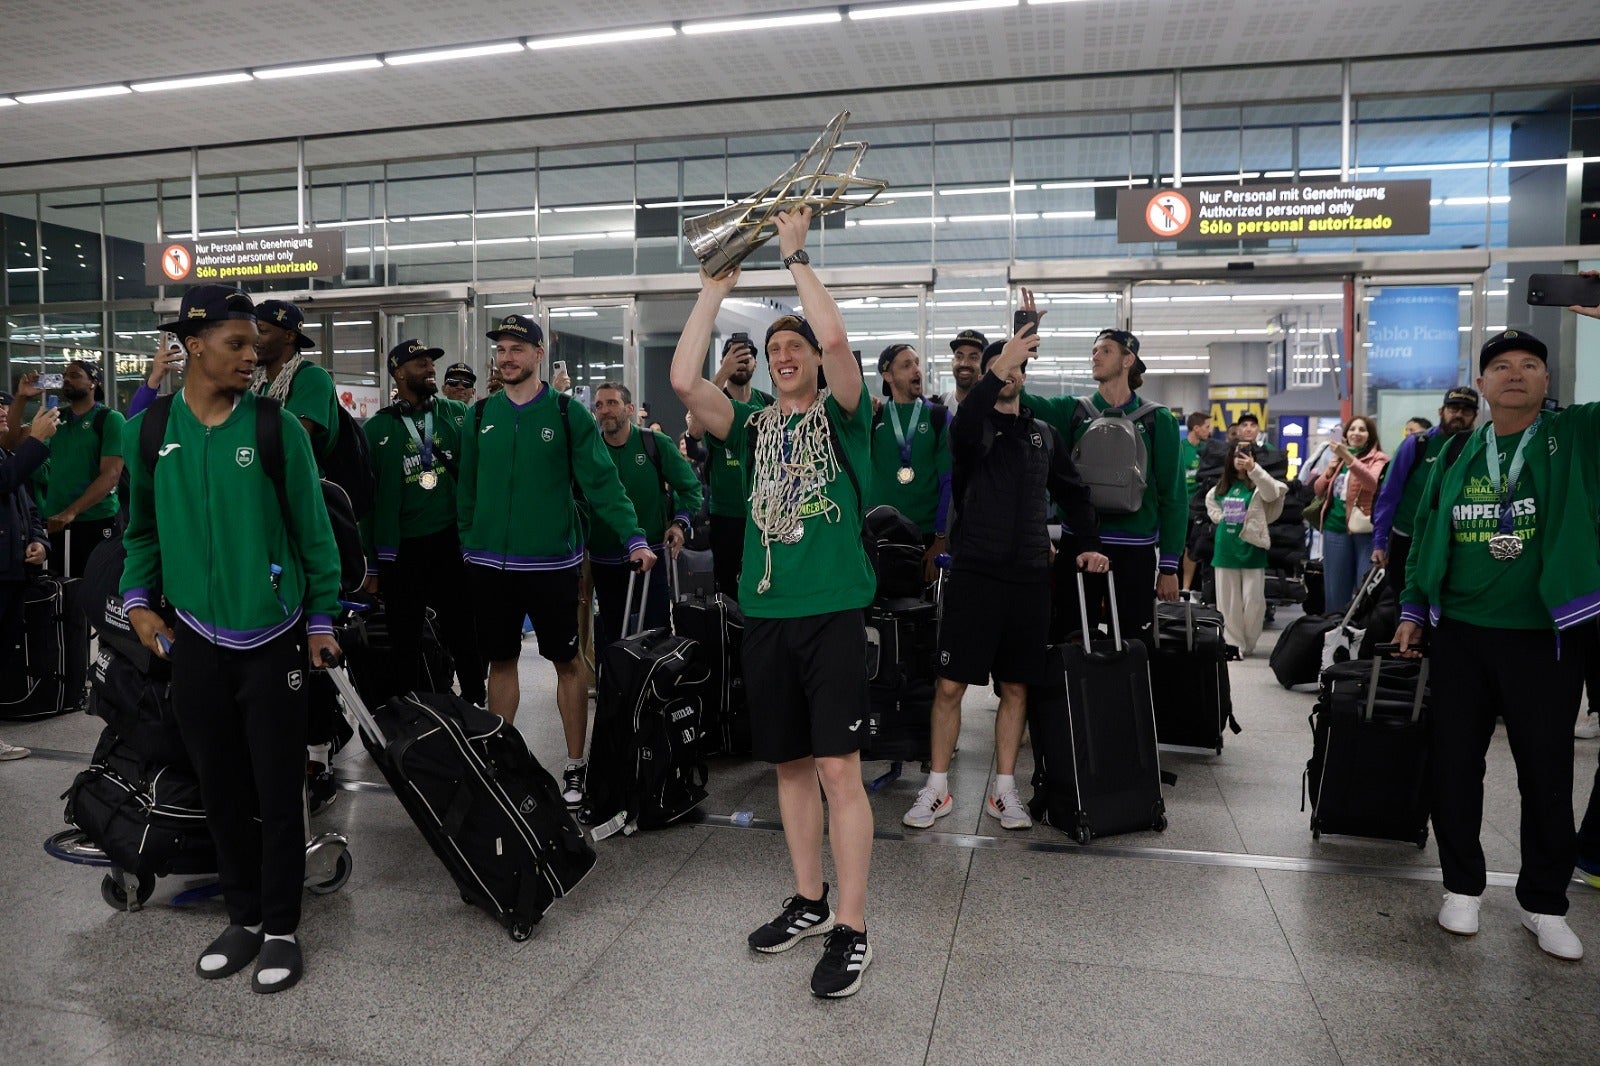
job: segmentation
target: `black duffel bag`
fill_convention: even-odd
[[[192,774],[190,760],[172,709],[171,682],[142,673],[133,662],[108,643],[99,651],[90,673],[89,713],[103,720],[138,756],[155,763],[177,767]]]
[[[186,769],[145,759],[108,727],[102,734],[88,769],[79,773],[63,797],[66,801],[65,820],[82,831],[115,865],[142,880],[156,875],[213,873],[216,869],[215,851],[206,823],[197,779]]]
[[[881,600],[923,597],[927,587],[923,574],[924,547],[922,534],[918,527],[896,509],[887,505],[880,505],[869,509],[864,520],[866,539],[876,547],[874,565],[877,577],[876,599]]]

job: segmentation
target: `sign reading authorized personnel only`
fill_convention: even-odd
[[[213,282],[223,283],[341,275],[345,268],[345,233],[339,230],[301,234],[272,234],[165,241],[145,244],[146,285],[182,285]]]
[[[1164,241],[1201,242],[1236,242],[1242,239],[1416,235],[1429,233],[1431,185],[1429,179],[1315,184],[1199,185],[1177,188],[1121,190],[1117,196],[1117,238],[1120,244]]]

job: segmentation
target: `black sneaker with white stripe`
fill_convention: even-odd
[[[827,902],[828,886],[824,885],[822,897],[818,900],[809,900],[799,894],[789,897],[785,902],[783,911],[774,919],[752,932],[748,938],[749,947],[764,953],[779,953],[787,950],[808,937],[825,934],[834,928],[834,914]]]
[[[587,766],[568,763],[563,776],[563,798],[569,811],[579,810],[584,805]]]
[[[815,996],[826,998],[843,998],[853,995],[859,990],[864,973],[872,960],[872,951],[865,933],[842,924],[834,927],[825,940],[824,953],[813,971],[811,989]]]

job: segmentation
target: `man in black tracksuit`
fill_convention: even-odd
[[[50,543],[46,527],[32,499],[31,474],[50,458],[50,451],[46,443],[56,432],[60,417],[57,409],[40,410],[14,454],[0,448],[0,652],[6,652],[20,644],[23,631],[23,591],[26,586],[29,566],[42,566],[46,560]],[[0,762],[27,757],[30,750],[0,741]],[[0,436],[7,432],[12,395],[0,391]]]
[[[939,642],[939,675],[932,714],[930,779],[902,821],[910,827],[927,828],[954,807],[948,788],[948,770],[960,730],[961,700],[969,684],[985,684],[991,675],[1000,685],[1001,702],[996,720],[996,781],[984,809],[1007,829],[1026,829],[1033,824],[1015,786],[1015,766],[1026,715],[1027,686],[1047,682],[1051,552],[1047,492],[1061,507],[1071,533],[1061,547],[1086,571],[1105,574],[1111,565],[1100,549],[1097,518],[1087,487],[1079,477],[1059,433],[1019,404],[1027,357],[1038,347],[1035,325],[1008,342],[989,345],[980,366],[987,371],[962,402],[950,431],[953,456],[953,498],[960,501],[952,536],[953,570],[945,595]]]

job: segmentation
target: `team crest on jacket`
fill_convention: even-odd
[[[292,691],[298,692],[301,688],[303,683],[303,672],[299,669],[288,672],[286,679],[289,689]]]
[[[251,447],[240,447],[236,449],[235,460],[238,466],[242,468],[247,468],[252,465],[255,459],[255,449]]]
[[[553,440],[554,436],[554,430],[550,427],[545,427],[541,432],[541,436],[544,441],[549,442]]]
[[[635,464],[642,467],[646,461],[646,457],[641,453],[635,455]]]
[[[1030,440],[1032,446],[1039,448],[1043,448],[1043,442],[1042,435],[1037,432],[1031,433]]]

